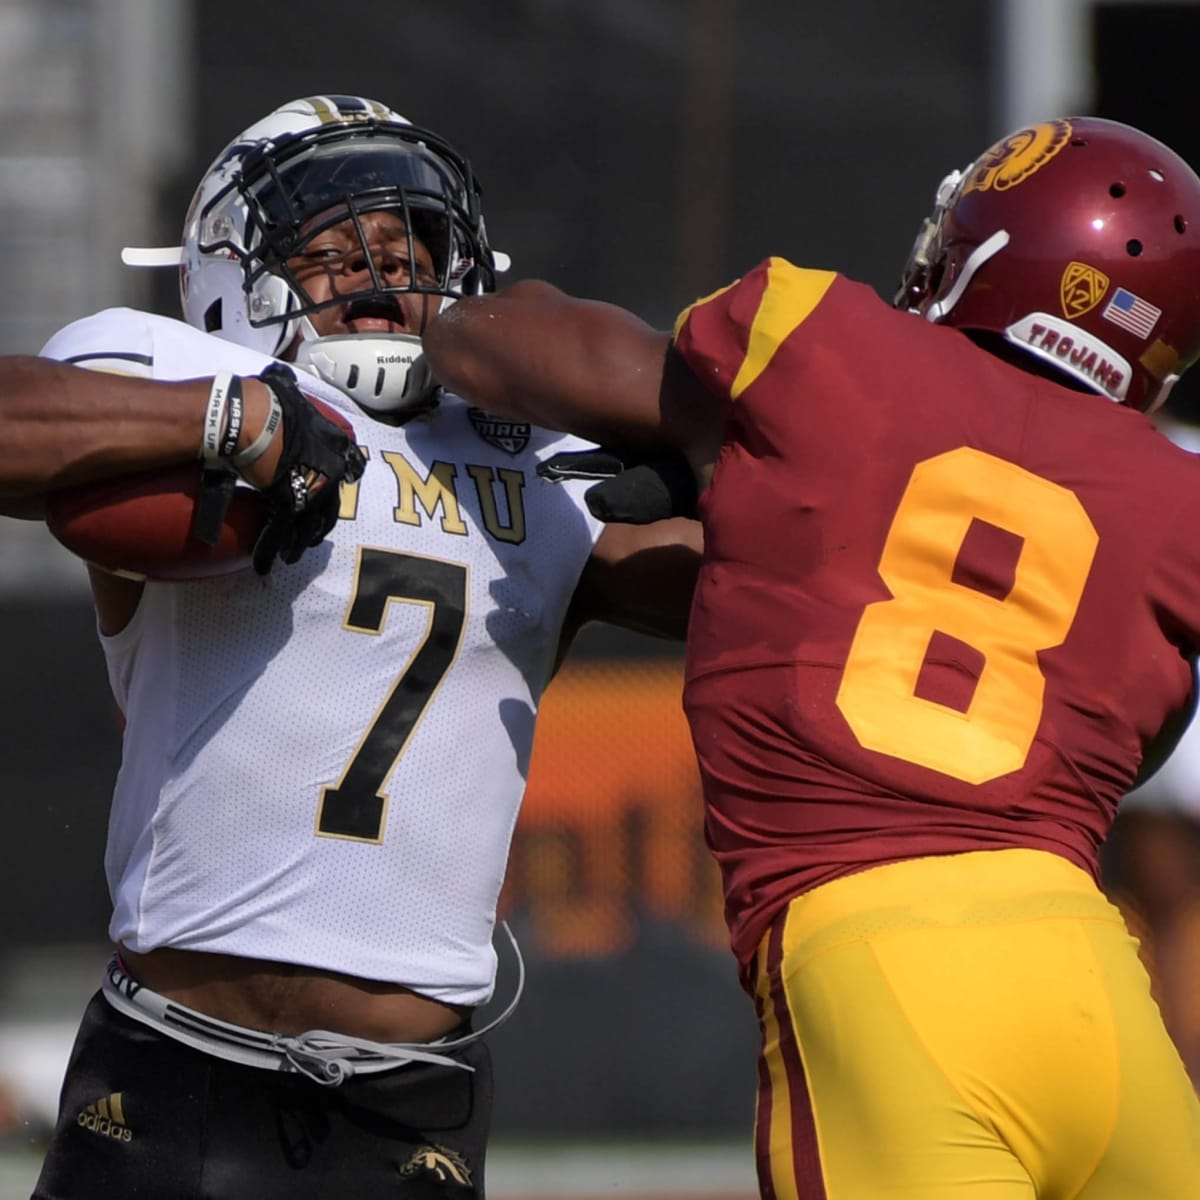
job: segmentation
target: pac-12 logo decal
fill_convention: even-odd
[[[1068,120],[1058,119],[1053,121],[1031,126],[1011,134],[985,152],[970,169],[962,191],[963,196],[974,190],[985,191],[991,189],[1003,191],[1018,185],[1056,156],[1068,144],[1073,128]]]
[[[1060,283],[1060,299],[1064,316],[1071,320],[1077,318],[1092,310],[1103,298],[1108,290],[1110,279],[1106,274],[1084,263],[1071,260],[1064,270]]]
[[[467,413],[476,432],[483,440],[513,455],[518,454],[526,448],[530,439],[531,427],[529,423],[510,420],[494,416],[478,408],[471,407]]]

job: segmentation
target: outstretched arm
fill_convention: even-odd
[[[715,455],[721,427],[719,404],[672,349],[670,335],[654,329],[628,311],[609,304],[572,298],[546,282],[521,281],[494,295],[462,298],[432,322],[423,335],[424,351],[436,376],[445,387],[489,411],[632,450],[672,449],[683,453],[701,475]]]
[[[195,508],[191,533],[205,541],[216,541],[237,474],[262,493],[266,509],[253,554],[254,568],[265,575],[277,557],[289,565],[328,535],[337,521],[340,482],[359,479],[365,463],[348,427],[326,416],[303,396],[290,370],[281,363],[271,365],[258,376],[238,379],[223,372],[214,379],[168,382],[82,370],[47,358],[0,358],[0,514],[29,519],[44,515],[44,497],[57,489],[172,465],[203,460],[207,467]]]
[[[37,356],[0,356],[0,511],[22,516],[39,515],[42,495],[64,486],[137,472],[197,458],[211,380],[168,383],[86,370]],[[266,386],[252,378],[243,381],[246,412],[243,439],[254,436],[266,420],[270,402]],[[280,454],[275,444],[254,467],[263,481],[269,480]]]

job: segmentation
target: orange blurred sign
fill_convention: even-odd
[[[620,951],[633,939],[639,918],[675,922],[700,940],[726,946],[718,871],[704,843],[701,790],[688,728],[681,708],[682,664],[675,659],[568,662],[547,691],[539,716],[526,795],[514,842],[501,908],[528,917],[539,952],[554,956],[596,955]]]

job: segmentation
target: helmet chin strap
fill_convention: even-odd
[[[944,297],[929,306],[924,315],[927,320],[935,323],[943,319],[954,307],[979,269],[1008,244],[1010,237],[1006,230],[999,230],[977,246],[967,258],[964,263],[961,271],[951,288]]]
[[[309,370],[348,395],[362,408],[376,415],[407,418],[434,407],[438,401],[438,386],[423,357],[421,337],[408,334],[347,334],[320,336],[307,316],[300,316],[293,325],[294,362],[296,366]],[[453,305],[458,297],[442,296],[438,310],[440,314]]]
[[[421,338],[406,334],[344,334],[301,339],[297,347],[294,361],[297,366],[311,370],[321,378],[344,392],[361,407],[370,412],[386,416],[412,415],[429,407],[436,402],[434,381],[421,352]]]

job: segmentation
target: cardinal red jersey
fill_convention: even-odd
[[[721,866],[734,948],[745,965],[771,919],[791,897],[829,880],[886,862],[992,848],[1023,847],[1054,851],[1096,875],[1098,848],[1154,734],[1191,697],[1191,659],[1200,641],[1200,460],[1176,447],[1142,414],[1029,374],[980,349],[965,335],[888,307],[870,287],[771,258],[743,279],[682,313],[675,343],[695,372],[727,403],[724,443],[701,507],[707,550],[691,616],[685,702],[705,787],[708,839]]]

